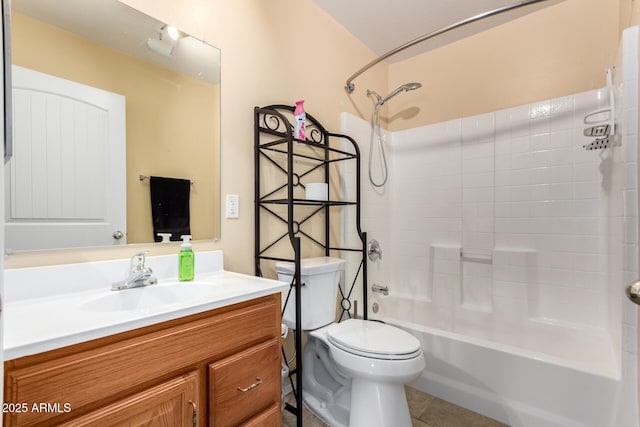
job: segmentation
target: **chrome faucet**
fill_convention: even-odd
[[[129,274],[125,280],[119,281],[112,284],[112,290],[121,290],[156,284],[158,279],[152,276],[152,269],[144,266],[146,258],[145,258],[147,251],[143,251],[131,256]]]

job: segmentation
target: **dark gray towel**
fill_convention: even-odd
[[[171,233],[171,240],[176,241],[181,240],[180,235],[190,234],[190,210],[189,205],[191,180],[158,177],[150,176],[150,188],[152,219],[154,231],[154,240],[158,243],[161,239],[157,233]]]

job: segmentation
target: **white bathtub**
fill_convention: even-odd
[[[456,313],[440,313],[428,303],[406,298],[376,296],[373,302],[380,304],[380,310],[376,315],[369,311],[370,317],[394,324],[413,334],[421,341],[426,359],[426,368],[421,377],[412,385],[418,389],[503,422],[511,426],[572,426],[613,427],[635,425],[637,416],[625,401],[619,366],[609,337],[605,332],[575,330],[537,322],[529,322],[519,325],[491,324],[493,316],[460,310]]]

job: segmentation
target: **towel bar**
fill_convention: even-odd
[[[150,180],[150,176],[143,175],[139,175],[139,180],[142,181],[148,181]],[[190,181],[191,185],[194,185],[195,183],[195,181],[191,180]]]

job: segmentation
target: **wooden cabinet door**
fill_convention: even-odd
[[[209,406],[210,425],[214,427],[222,427],[237,426],[271,407],[279,408],[281,388],[281,377],[280,348],[278,339],[273,339],[210,365],[209,370],[210,377],[209,382],[210,397]],[[253,425],[264,425],[274,418],[267,417],[267,421],[261,419]],[[277,420],[276,425],[280,425],[280,410],[275,413]]]
[[[196,425],[195,420],[198,408],[198,376],[196,371],[161,384],[152,388],[109,405],[60,425],[67,427],[76,426],[106,427],[119,426],[136,427],[140,426],[159,427],[191,427]]]

